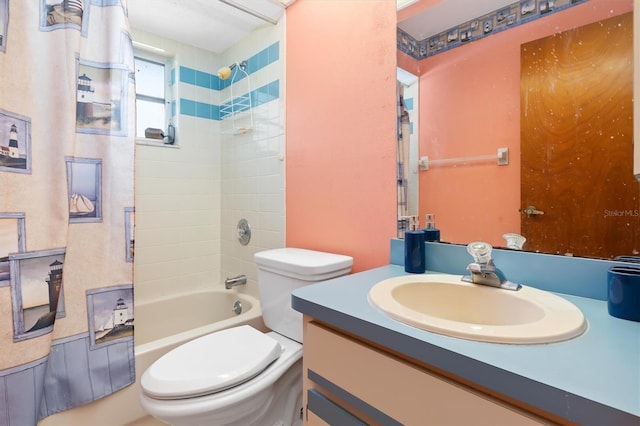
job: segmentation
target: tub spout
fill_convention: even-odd
[[[245,275],[240,275],[238,276],[229,278],[229,277],[225,279],[225,287],[226,289],[230,289],[236,286],[241,285],[245,285],[247,281],[247,279]]]

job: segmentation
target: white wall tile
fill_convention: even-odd
[[[136,152],[136,247],[134,267],[134,274],[137,302],[179,293],[193,291],[219,284],[220,258],[220,149],[219,124],[202,118],[180,115],[178,125],[179,148],[158,147],[138,145]],[[176,56],[177,65],[202,70],[205,66],[212,69],[218,59],[214,54],[154,37],[154,42],[170,46]],[[210,90],[180,83],[178,87],[179,96],[212,104],[214,97]]]
[[[224,278],[241,274],[248,275],[248,285],[238,290],[258,296],[257,271],[253,256],[256,252],[285,246],[284,163],[279,157],[284,154],[284,84],[280,84],[281,98],[256,107],[253,115],[254,129],[246,134],[232,135],[233,125],[232,120],[216,121],[181,115],[177,124],[179,149],[138,146],[136,156],[136,246],[135,270],[136,300],[147,300],[213,286],[221,286]],[[149,44],[161,45],[175,54],[177,65],[212,73],[221,65],[245,59],[280,40],[280,60],[251,75],[251,89],[257,88],[283,78],[284,19],[278,26],[259,29],[219,57],[192,47],[165,40],[134,30],[134,38]],[[219,92],[178,82],[179,97],[217,105],[230,96],[229,89]],[[252,226],[252,240],[248,246],[241,246],[237,240],[236,224],[240,218],[246,218]],[[248,115],[235,123],[236,127],[247,125]]]

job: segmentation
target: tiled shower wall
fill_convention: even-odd
[[[255,31],[222,55],[222,61],[224,65],[247,60],[252,90],[258,92],[254,98],[253,119],[253,130],[243,134],[232,134],[233,117],[224,119],[221,123],[221,230],[221,283],[228,277],[244,274],[248,277],[248,286],[239,290],[258,296],[257,279],[257,268],[253,259],[253,254],[261,250],[284,247],[285,243],[284,178],[285,163],[284,128],[284,17],[277,26],[267,26]],[[245,247],[238,242],[236,228],[237,222],[243,218],[249,221],[252,232],[251,242]],[[243,93],[247,82],[241,81],[236,84],[238,90],[234,89],[233,97]],[[227,87],[221,93],[221,103],[231,95]],[[247,114],[239,117],[237,124],[246,124]]]
[[[136,207],[135,255],[134,270],[135,294],[137,302],[169,296],[202,288],[208,288],[219,283],[220,243],[220,121],[180,113],[181,98],[200,106],[201,113],[204,107],[219,104],[219,91],[181,81],[181,70],[200,70],[215,73],[220,59],[211,53],[133,30],[133,39],[146,44],[161,47],[174,54],[178,68],[174,70],[178,96],[177,107],[178,118],[177,127],[178,147],[158,147],[138,144],[136,148],[135,181]]]
[[[175,78],[177,93],[174,109],[177,116],[178,148],[136,145],[136,199],[135,288],[137,302],[223,284],[226,277],[244,274],[249,278],[247,286],[237,290],[258,296],[257,271],[253,258],[254,252],[284,246],[284,118],[283,85],[284,19],[276,26],[269,26],[255,31],[219,57],[211,53],[133,30],[134,40],[164,48],[176,56]],[[233,97],[247,93],[249,80],[253,106],[250,114],[221,118],[221,107],[231,95],[230,79],[222,82],[216,75],[218,67],[247,60],[248,79],[239,80],[233,86]],[[237,239],[236,224],[242,218],[249,220],[253,236],[247,246],[241,246]],[[234,120],[246,128],[250,116],[254,121],[252,128],[241,134],[232,134]]]

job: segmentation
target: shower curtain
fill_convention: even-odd
[[[54,413],[99,399],[131,384],[135,380],[133,342],[133,182],[135,95],[132,46],[128,28],[126,0],[0,0],[0,425],[28,425]]]

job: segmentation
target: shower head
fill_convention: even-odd
[[[226,80],[227,79],[231,76],[232,72],[236,67],[240,67],[243,71],[246,69],[246,61],[239,62],[241,63],[235,62],[228,66],[219,68],[217,72],[218,77],[222,80]]]
[[[235,63],[228,66],[222,67],[218,70],[217,74],[220,79],[224,80],[228,79],[231,75],[232,71],[235,69],[236,65]]]

